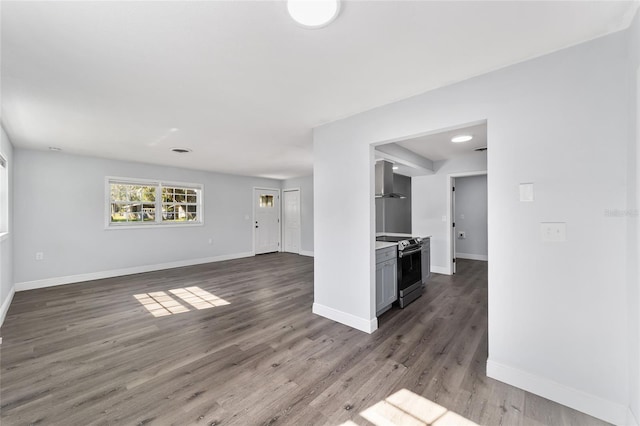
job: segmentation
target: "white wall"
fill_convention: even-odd
[[[487,175],[481,175],[479,176],[460,177],[455,179],[455,184],[456,216],[455,220],[456,226],[456,232],[465,232],[465,239],[456,238],[456,257],[482,260],[486,259],[488,252],[487,205]]]
[[[421,236],[431,235],[431,268],[433,272],[451,274],[451,240],[451,225],[448,219],[449,193],[449,174],[466,172],[487,171],[487,151],[483,152],[474,152],[449,160],[434,163],[434,174],[426,176],[412,178],[412,220],[413,228],[412,233]],[[447,217],[446,221],[441,220],[443,216]]]
[[[640,92],[640,14],[637,14],[629,32],[630,79],[632,84],[631,97],[630,101],[632,118],[629,129],[631,135],[628,159],[629,169],[628,177],[630,182],[628,189],[629,208],[631,212],[627,217],[628,230],[627,235],[627,242],[629,251],[627,259],[628,271],[629,329],[630,391],[630,415],[634,420],[635,424],[640,424],[640,277],[638,270],[640,263],[640,253],[638,249],[638,243],[640,239],[640,218],[637,213],[639,206],[638,193],[640,189],[640,174],[637,169],[640,162]]]
[[[13,216],[12,212],[13,198],[13,187],[14,165],[13,147],[4,129],[0,127],[0,151],[7,161],[8,165],[9,188],[9,232],[7,236],[0,241],[0,326],[4,319],[14,292],[13,263],[13,244],[15,232],[13,225]]]
[[[314,219],[313,204],[313,175],[309,176],[284,180],[282,183],[282,189],[291,189],[300,188],[301,206],[301,254],[313,256],[314,246],[313,223]]]
[[[220,258],[250,255],[253,250],[252,203],[254,186],[281,188],[281,181],[245,177],[174,168],[69,155],[62,153],[34,151],[16,149],[14,153],[15,172],[14,243],[14,268],[16,287],[22,289],[63,282],[80,281],[93,277],[85,275],[110,271],[119,271],[153,265],[190,263],[199,260],[205,261]],[[205,215],[204,226],[138,229],[105,230],[105,176],[157,179],[204,184]],[[39,251],[44,252],[44,260],[36,262],[34,254]]]
[[[373,166],[372,145],[488,119],[489,284],[489,375],[611,422],[625,423],[628,404],[628,347],[626,251],[626,220],[604,216],[605,209],[626,207],[629,94],[627,33],[621,32],[323,126],[314,130],[315,222],[315,303],[323,307],[313,311],[363,330],[374,330],[373,287]],[[542,243],[538,224],[549,221],[567,222],[568,241],[561,243]],[[520,182],[535,182],[535,203],[520,203],[517,188]],[[349,182],[349,195],[341,190]]]

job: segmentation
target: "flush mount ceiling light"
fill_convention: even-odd
[[[469,141],[473,139],[473,136],[469,135],[456,135],[458,136],[454,136],[451,140],[451,142],[456,143],[460,143]]]
[[[400,168],[398,166],[394,166],[393,165],[392,170],[397,170]]]
[[[175,147],[174,148],[170,148],[171,151],[175,153],[182,154],[188,153],[192,152],[192,150],[187,148],[183,148]]]
[[[340,9],[340,0],[287,0],[287,6],[288,12],[294,21],[307,28],[314,29],[324,27],[336,19]]]

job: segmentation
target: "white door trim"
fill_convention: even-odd
[[[301,216],[301,190],[298,186],[297,188],[287,188],[282,190],[281,205],[281,213],[284,209],[282,207],[284,204],[284,192],[293,192],[298,191],[298,223],[300,227],[298,234],[298,254],[302,253],[301,244],[301,235],[302,231]],[[281,222],[281,251],[284,252],[285,241],[284,236],[284,218]]]
[[[479,171],[464,172],[448,174],[447,177],[447,189],[446,187],[447,195],[447,224],[449,231],[447,234],[447,242],[448,252],[450,253],[447,270],[447,275],[453,275],[454,271],[454,265],[453,260],[455,257],[455,238],[453,226],[454,221],[452,203],[453,199],[453,187],[455,183],[455,178],[474,176],[488,175],[487,170],[481,170]]]
[[[261,190],[278,191],[278,197],[281,201],[281,188],[257,187],[254,186],[251,192],[252,206],[252,220],[251,224],[252,232],[252,251],[255,257],[256,252],[255,235],[256,210],[255,208],[256,204],[255,195],[256,190]],[[281,210],[281,204],[278,203],[278,216],[279,230],[278,234],[279,238],[279,252],[283,251],[282,250],[282,240],[281,235],[282,231]]]

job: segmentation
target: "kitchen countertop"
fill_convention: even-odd
[[[376,233],[375,236],[377,237],[381,236],[400,237],[405,237],[410,238],[414,235],[410,234],[402,233],[389,233],[384,232],[380,233]]]
[[[376,250],[390,247],[395,246],[399,245],[398,244],[397,242],[386,242],[376,241]]]

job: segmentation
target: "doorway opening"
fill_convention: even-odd
[[[456,253],[452,214],[452,178],[477,175],[487,175],[488,139],[488,123],[486,119],[472,122],[392,141],[376,144],[373,148],[374,160],[385,160],[393,163],[394,174],[408,176],[410,180],[409,191],[411,195],[409,230],[410,235],[423,238],[430,237],[430,271],[439,274],[450,275],[454,274],[453,263]],[[376,226],[385,218],[385,211],[381,212],[376,199],[374,215]],[[399,187],[395,192],[402,192]]]
[[[451,261],[450,268],[452,274],[456,274],[457,264],[456,259],[464,259],[488,261],[488,238],[487,171],[482,171],[450,174],[448,178],[449,190],[449,219],[451,232],[450,237],[450,257]]]

